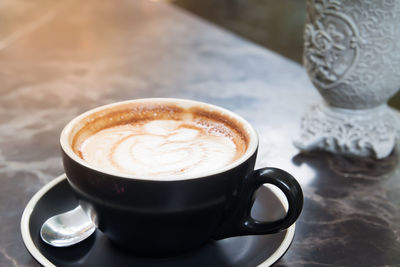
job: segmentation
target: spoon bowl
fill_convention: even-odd
[[[94,223],[92,221],[86,214],[80,206],[79,206],[74,209],[67,212],[56,215],[46,220],[42,226],[40,232],[41,239],[46,243],[52,246],[57,247],[64,247],[71,246],[80,242],[92,235],[96,228]]]

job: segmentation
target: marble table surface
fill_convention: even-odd
[[[24,247],[20,233],[19,223],[24,207],[37,190],[63,172],[58,140],[61,129],[68,121],[81,112],[100,105],[122,100],[146,97],[172,97],[193,99],[208,102],[233,110],[251,122],[260,135],[260,146],[257,167],[274,166],[290,171],[301,183],[305,196],[304,210],[298,221],[296,234],[292,247],[275,266],[400,266],[400,167],[398,154],[394,152],[389,158],[379,161],[353,159],[318,153],[301,154],[292,144],[299,132],[300,118],[309,105],[322,100],[309,81],[303,67],[275,53],[240,38],[175,7],[155,1],[126,0],[102,1],[1,0],[0,5],[0,250],[0,266],[38,266]]]

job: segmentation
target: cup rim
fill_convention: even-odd
[[[67,123],[63,129],[60,136],[60,144],[62,149],[67,156],[76,162],[85,167],[101,173],[122,178],[152,181],[182,181],[202,178],[214,175],[228,171],[240,165],[252,156],[257,150],[259,141],[257,132],[249,122],[237,114],[227,109],[215,105],[193,100],[176,98],[141,98],[139,99],[135,99],[117,102],[100,106],[89,110],[77,116]],[[196,174],[183,174],[178,177],[170,176],[150,177],[138,176],[115,172],[105,170],[91,165],[77,155],[73,150],[71,145],[68,140],[74,126],[83,119],[92,114],[115,106],[133,103],[145,103],[147,102],[158,102],[173,103],[178,105],[206,107],[213,110],[221,112],[224,115],[234,118],[242,124],[244,129],[249,136],[249,144],[244,154],[230,164],[212,171],[207,171]]]

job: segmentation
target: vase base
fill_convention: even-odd
[[[301,132],[300,136],[294,143],[296,147],[303,151],[321,150],[331,152],[336,154],[351,155],[363,157],[372,157],[377,159],[381,159],[390,155],[399,139],[400,123],[400,116],[390,109],[386,104],[372,109],[360,110],[355,110],[336,108],[323,104],[318,104],[310,107],[308,111],[303,116],[301,124]]]

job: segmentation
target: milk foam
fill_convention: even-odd
[[[121,125],[102,130],[91,136],[82,143],[79,149],[84,160],[96,167],[107,171],[143,177],[177,177],[188,174],[194,175],[215,170],[231,163],[236,158],[236,145],[230,138],[216,131],[205,125],[182,121],[172,120],[154,120],[146,123]]]

